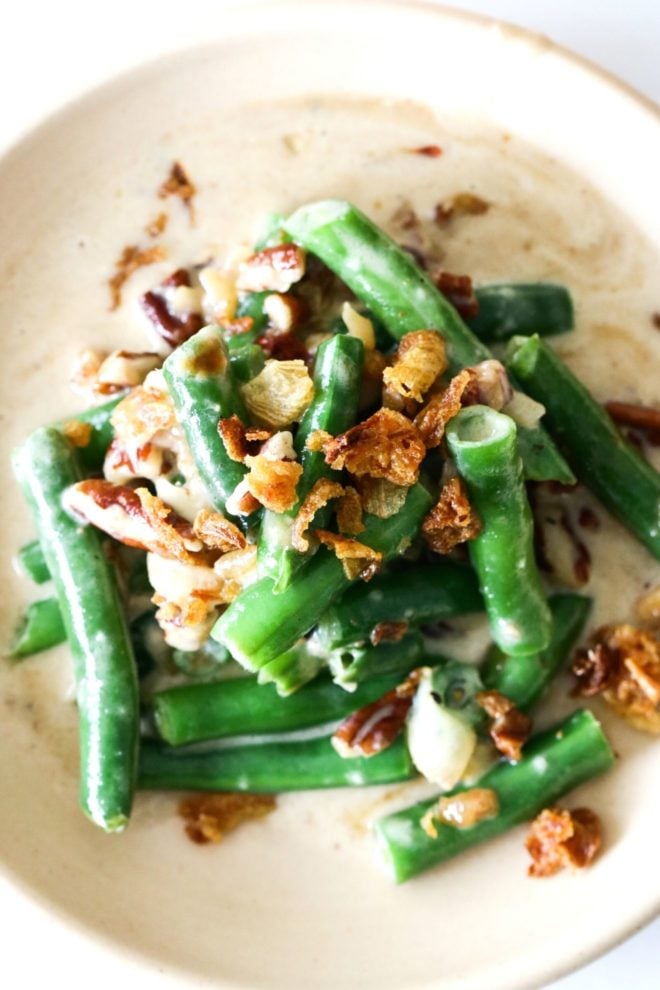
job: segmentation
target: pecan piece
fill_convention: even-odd
[[[462,481],[456,476],[446,483],[442,488],[438,502],[429,512],[422,523],[422,536],[431,550],[440,554],[448,554],[459,544],[475,538],[480,532],[481,524],[469,501]]]
[[[442,156],[442,148],[436,144],[429,144],[418,147],[409,149],[411,153],[427,157],[436,158]]]
[[[305,253],[299,246],[289,243],[266,248],[254,254],[242,264],[237,281],[237,288],[242,291],[249,291],[253,292],[268,291],[275,293],[286,293],[294,283],[299,282],[305,272]]]
[[[578,869],[588,866],[593,860],[601,846],[601,827],[599,817],[588,808],[580,808],[570,811],[559,808],[543,809],[543,811],[533,820],[525,845],[533,861],[528,870],[529,876],[540,877],[550,876],[568,866]]]
[[[339,725],[332,737],[332,744],[342,758],[367,757],[375,755],[390,746],[402,731],[418,685],[419,676],[417,671],[413,671],[404,682],[386,693],[380,698],[351,714]]]
[[[437,205],[435,209],[435,220],[437,224],[442,225],[455,218],[467,215],[482,215],[490,209],[490,203],[484,199],[470,192],[460,192],[442,203]]]
[[[435,282],[439,290],[454,307],[463,319],[468,319],[476,316],[479,310],[479,305],[474,292],[471,277],[442,271],[435,277]]]
[[[197,844],[218,843],[229,833],[233,831],[243,822],[261,818],[273,811],[277,805],[274,795],[242,793],[211,793],[191,796],[181,801],[178,806],[178,812],[185,822],[185,831],[189,838]]]
[[[406,621],[392,621],[382,621],[375,626],[371,631],[369,638],[373,646],[377,646],[382,642],[393,643],[398,642],[407,634],[410,624]]]
[[[531,731],[532,725],[531,719],[517,708],[511,700],[499,692],[494,690],[478,692],[475,697],[477,703],[493,721],[489,729],[489,733],[494,744],[498,751],[512,761],[517,761],[521,759],[521,750]]]

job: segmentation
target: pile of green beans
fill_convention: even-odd
[[[467,324],[416,263],[353,205],[327,200],[272,220],[264,246],[291,239],[319,257],[351,291],[373,319],[379,342],[395,343],[411,330],[434,329],[446,340],[450,374],[492,356],[485,342],[509,341],[511,378],[548,409],[543,427],[524,428],[484,405],[465,408],[447,425],[447,446],[482,526],[469,546],[470,565],[449,559],[429,563],[417,540],[423,520],[438,498],[438,484],[423,473],[396,514],[386,520],[367,514],[358,541],[382,554],[384,570],[367,584],[347,575],[341,561],[324,546],[297,553],[291,542],[293,523],[303,501],[320,478],[343,478],[305,444],[314,430],[339,435],[357,423],[366,348],[341,322],[315,353],[313,400],[295,431],[294,442],[302,470],[294,507],[286,513],[262,512],[238,521],[258,546],[258,577],[224,610],[211,632],[217,655],[202,647],[203,680],[164,642],[162,654],[149,646],[156,611],[144,602],[144,567],[131,570],[124,594],[132,605],[128,624],[114,569],[98,531],[68,515],[62,498],[68,486],[99,471],[113,435],[111,415],[121,397],[74,417],[92,426],[89,445],[75,450],[58,425],[34,432],[16,454],[15,468],[36,524],[38,539],[19,550],[18,563],[35,584],[53,583],[54,596],[30,604],[14,640],[11,655],[19,660],[68,639],[73,657],[80,723],[81,802],[86,815],[108,832],[127,825],[135,787],[265,792],[392,783],[416,776],[403,733],[377,756],[344,758],[331,745],[331,732],[338,722],[391,691],[416,667],[440,667],[433,676],[470,671],[464,702],[473,706],[480,687],[502,692],[523,710],[536,704],[583,631],[591,601],[573,593],[546,598],[533,555],[533,525],[524,478],[572,483],[577,475],[660,557],[658,476],[624,442],[608,418],[538,336],[572,329],[573,303],[565,288],[550,284],[500,284],[476,289],[480,313]],[[523,821],[613,762],[612,753],[594,716],[580,710],[559,726],[530,741],[519,764],[498,763],[478,783],[496,791],[500,808],[493,817],[464,830],[438,825],[438,839],[431,839],[419,825],[428,801],[380,819],[376,831],[399,882]],[[217,427],[220,420],[235,415],[249,423],[239,387],[264,368],[265,353],[257,342],[269,323],[264,307],[268,292],[253,292],[241,299],[237,315],[253,321],[241,334],[208,325],[172,352],[163,365],[164,379],[209,502],[222,513],[247,468],[230,458]],[[436,652],[424,638],[424,625],[486,610],[494,644],[479,670]],[[139,740],[138,680],[164,671],[189,682],[154,692],[144,680],[147,737]],[[330,526],[331,506],[320,509],[311,528]],[[250,672],[232,678],[232,660]],[[445,448],[436,455],[439,478]]]

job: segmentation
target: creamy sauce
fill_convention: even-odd
[[[477,284],[500,280],[553,280],[569,286],[576,303],[577,332],[555,339],[558,351],[598,398],[655,403],[660,375],[660,333],[650,321],[660,304],[657,276],[659,258],[617,210],[562,165],[503,133],[440,125],[428,110],[410,104],[308,100],[294,104],[252,106],[246,132],[245,113],[224,119],[221,147],[206,144],[199,132],[167,135],[126,176],[111,163],[100,162],[95,182],[107,192],[102,202],[67,190],[66,222],[53,225],[46,205],[35,220],[34,234],[3,260],[0,270],[0,317],[8,359],[2,363],[2,515],[7,541],[0,574],[4,596],[0,641],[5,644],[24,603],[37,595],[28,581],[12,574],[9,555],[34,533],[19,491],[8,470],[8,451],[36,426],[75,411],[81,404],[68,388],[69,370],[82,347],[142,349],[148,345],[137,304],[140,295],[179,265],[226,258],[232,251],[248,249],[268,211],[286,212],[308,200],[332,197],[351,199],[393,234],[401,235],[395,214],[410,205],[424,222],[422,239],[448,272],[469,273]],[[67,650],[63,648],[0,672],[0,719],[24,740],[38,739],[70,777],[76,773],[76,717]],[[658,564],[585,493],[579,493],[580,503],[595,508],[601,528],[581,534],[593,557],[592,577],[585,591],[596,598],[590,625],[633,619],[636,598],[660,580]],[[411,799],[410,786],[392,791],[295,796],[281,800],[298,820],[328,814],[338,829],[351,834],[356,822]],[[111,313],[106,282],[124,245],[147,240],[142,228],[165,207],[171,219],[160,241],[168,250],[168,260],[138,271],[125,286],[123,306]],[[198,188],[195,227],[181,203],[169,199],[164,206],[155,194],[174,157],[180,158]],[[484,215],[460,217],[439,228],[433,221],[435,205],[462,191],[476,193],[491,205]],[[137,825],[162,803],[150,797],[138,805]],[[408,150],[433,143],[443,148],[439,158],[413,154]],[[565,691],[556,689],[558,709],[566,709]],[[162,799],[163,814],[171,814],[171,800]],[[460,640],[454,639],[453,651],[460,655]]]

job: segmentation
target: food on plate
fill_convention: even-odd
[[[108,832],[126,827],[136,788],[262,793],[427,779],[442,794],[380,817],[374,829],[396,880],[400,882],[522,822],[535,819],[529,846],[534,876],[549,875],[564,864],[587,865],[601,843],[596,815],[587,808],[570,813],[555,806],[566,792],[612,766],[615,756],[595,715],[580,708],[543,733],[536,731],[537,704],[580,640],[590,611],[589,597],[551,587],[530,485],[565,494],[579,481],[660,559],[660,476],[543,338],[573,328],[573,304],[566,288],[547,282],[473,286],[470,278],[439,271],[435,277],[355,206],[329,199],[272,219],[262,242],[233,268],[214,263],[178,269],[141,297],[157,350],[86,355],[78,381],[111,401],[30,435],[14,456],[15,469],[34,518],[38,539],[19,550],[20,565],[37,584],[52,579],[56,596],[29,605],[12,648],[18,659],[68,639],[74,663],[81,742],[81,804],[87,816]],[[658,641],[652,630],[611,625],[574,662],[580,695],[602,693],[611,706],[642,728],[657,727],[660,692]],[[241,821],[273,810],[268,800],[220,800],[185,804],[188,832],[197,842],[216,841]],[[445,651],[447,621],[468,622],[484,613],[490,640],[475,664]],[[194,224],[196,187],[178,162],[159,194],[180,197]],[[438,224],[487,213],[490,204],[468,193],[444,205]],[[113,276],[113,305],[131,272]],[[585,509],[585,525],[599,525],[593,510]]]

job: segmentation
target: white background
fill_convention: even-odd
[[[228,0],[113,0],[109,3],[79,0],[5,0],[0,5],[0,147],[13,140],[44,115],[89,86],[118,71],[164,51],[198,40],[205,21]],[[607,68],[660,103],[660,0],[480,0],[454,0],[453,6],[514,22],[544,34]],[[14,990],[31,990],[55,974],[55,987],[66,984],[69,990],[115,990],[119,986],[132,990],[139,980],[141,990],[167,990],[173,984],[165,973],[136,974],[132,981],[111,950],[86,944],[55,920],[36,917],[42,912],[0,879],[0,922],[3,974]],[[618,990],[625,985],[640,990],[660,989],[660,919],[610,954],[572,976],[553,984],[550,990]],[[617,892],[612,890],[612,910],[617,911]],[[657,871],[658,863],[648,865]]]

